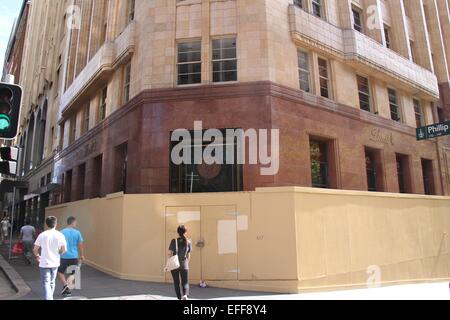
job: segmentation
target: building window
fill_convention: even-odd
[[[390,28],[386,25],[384,25],[385,44],[386,47],[390,49],[391,49],[391,35]]]
[[[123,102],[124,104],[128,102],[130,99],[130,92],[131,72],[131,65],[130,63],[125,66],[124,70],[123,89]]]
[[[180,153],[190,152],[191,161],[187,164],[183,163],[179,165],[170,162],[170,192],[173,193],[229,192],[242,191],[243,187],[242,165],[238,163],[238,139],[236,138],[233,145],[227,145],[227,138],[223,138],[214,140],[215,145],[222,149],[223,153],[223,159],[227,159],[229,153],[234,155],[234,160],[233,164],[217,164],[215,163],[210,165],[203,162],[202,164],[195,164],[194,158],[197,150],[201,148],[202,152],[210,145],[211,141],[197,140],[193,139],[190,145],[185,145],[183,149]],[[171,153],[179,143],[178,141],[171,142]],[[221,129],[222,136],[226,137],[226,129]],[[191,137],[196,137],[195,132],[191,130]]]
[[[402,193],[411,193],[410,175],[409,164],[409,156],[398,154],[396,154],[397,178],[398,177],[399,192]]]
[[[398,102],[397,93],[394,89],[390,89],[389,87],[388,92],[389,99],[391,118],[392,120],[400,122],[401,120],[400,108]]]
[[[86,164],[83,164],[78,167],[77,182],[77,200],[83,200],[85,196],[85,184],[86,168]]]
[[[303,91],[307,92],[311,92],[311,83],[310,62],[309,55],[306,51],[299,50],[298,53],[299,78],[300,84],[300,89]]]
[[[226,39],[218,39],[212,41],[213,47],[213,55],[212,59],[213,69],[213,82],[224,82],[237,81],[237,57],[236,42],[236,38],[228,38]]]
[[[439,122],[441,123],[446,121],[446,118],[444,114],[444,109],[442,107],[438,106],[436,107],[437,111],[438,121]]]
[[[434,183],[433,164],[433,160],[421,159],[423,177],[424,189],[424,193],[427,195],[435,195]]]
[[[419,100],[417,99],[413,99],[414,113],[415,111],[416,127],[418,128],[424,126],[425,124],[424,118],[423,109]]]
[[[178,43],[178,79],[177,81],[178,85],[201,84],[201,74],[202,70],[201,63],[201,41],[193,41],[195,42]]]
[[[353,28],[357,31],[362,33],[363,31],[362,15],[362,11],[354,6],[352,6],[353,25]]]
[[[130,22],[134,20],[135,16],[135,0],[128,0],[128,4],[127,13],[128,22]]]
[[[70,125],[69,140],[69,144],[71,144],[75,141],[76,137],[76,126],[77,118],[75,114],[70,120]]]
[[[322,58],[318,58],[319,74],[320,86],[320,90],[321,96],[327,98],[331,98],[331,87],[330,74],[329,70],[328,61]]]
[[[370,88],[369,79],[365,77],[358,75],[357,76],[358,91],[359,95],[360,109],[366,111],[371,112],[371,103]]]
[[[366,172],[367,179],[368,191],[379,192],[385,191],[384,190],[383,175],[382,170],[381,151],[379,150],[369,148],[365,148],[365,152]]]
[[[68,171],[67,171],[64,176],[64,198],[63,198],[66,203],[71,201],[72,185],[72,170]]]
[[[102,90],[99,103],[99,109],[98,116],[99,122],[103,121],[106,117],[107,101],[107,87],[106,87]]]
[[[90,113],[90,103],[88,103],[84,109],[83,112],[83,134],[84,134],[89,131]]]
[[[302,9],[304,8],[303,4],[303,0],[294,0],[294,5]]]
[[[102,154],[94,159],[93,160],[93,167],[94,169],[92,173],[93,175],[91,182],[92,180],[92,191],[91,198],[101,197],[102,179],[103,159],[103,158]]]
[[[411,61],[415,62],[416,63],[415,45],[415,44],[413,40],[410,40],[409,42],[411,53]]]
[[[64,148],[64,142],[65,128],[65,124],[67,123],[64,123],[59,126],[59,141],[58,145],[60,151],[61,150]]]
[[[322,0],[312,0],[312,6],[313,14],[318,17],[321,18],[324,16],[323,13],[323,11]]]
[[[108,21],[108,5],[109,1],[105,3],[103,3],[102,14],[101,19],[102,23],[100,35],[100,42],[99,40],[100,45],[103,45],[105,42],[107,37]]]
[[[327,142],[314,140],[310,140],[310,145],[311,166],[312,184],[313,187],[322,188],[329,188],[329,178],[328,173],[329,169],[328,156],[328,149]]]
[[[115,164],[114,177],[114,192],[122,192],[127,193],[127,182],[128,150],[128,145],[129,144],[125,143],[115,148],[115,159],[114,166]]]

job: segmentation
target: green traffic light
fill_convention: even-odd
[[[11,122],[11,121],[10,117],[4,114],[0,114],[0,132],[2,132],[6,131],[10,128]]]

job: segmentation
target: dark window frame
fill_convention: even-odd
[[[302,49],[298,49],[298,64],[299,80],[300,90],[311,93],[314,92],[313,88],[312,79],[312,75],[311,54],[307,51]],[[307,78],[307,83],[304,80],[304,76],[308,77]],[[307,87],[303,86],[307,84]]]
[[[181,42],[177,44],[177,86],[198,85],[202,83],[202,45],[201,40],[193,40],[191,41]],[[198,59],[194,59],[197,55]]]
[[[228,37],[226,38],[212,39],[212,79],[213,83],[235,82],[238,81],[238,68],[237,45],[237,37]],[[226,46],[228,41],[232,41],[232,46]],[[228,56],[229,52],[234,53],[234,55]],[[229,79],[225,76],[228,75]]]
[[[373,112],[373,108],[372,97],[371,93],[370,80],[368,77],[357,74],[357,79],[358,93],[359,99],[360,109],[369,112]]]

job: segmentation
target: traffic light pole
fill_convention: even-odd
[[[11,260],[12,256],[12,249],[13,233],[14,223],[15,209],[16,191],[16,187],[14,187],[13,190],[13,199],[12,204],[11,223],[10,233],[9,250],[9,260]]]

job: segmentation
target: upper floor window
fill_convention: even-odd
[[[107,37],[108,21],[108,10],[107,5],[105,5],[103,6],[102,19],[102,23],[100,35],[100,44],[101,44],[105,43]]]
[[[320,88],[320,92],[321,96],[327,98],[331,98],[331,80],[329,68],[329,64],[327,60],[319,57],[318,60],[319,72]]]
[[[65,126],[65,125],[67,122],[60,125],[59,130],[59,140],[58,144],[59,150],[62,150],[64,147],[64,143],[65,127]],[[22,147],[23,149],[23,146]]]
[[[359,97],[360,109],[366,111],[371,112],[371,103],[370,90],[369,79],[365,77],[358,75],[357,76],[357,80]]]
[[[414,112],[415,112],[416,125],[418,128],[423,126],[425,125],[424,120],[424,116],[422,107],[420,101],[417,99],[413,99]]]
[[[76,128],[77,118],[75,114],[70,120],[70,125],[69,140],[69,144],[71,144],[75,141],[76,137]]]
[[[294,5],[298,6],[298,7],[303,9],[304,7],[303,0],[294,0]]]
[[[125,66],[124,70],[123,89],[123,103],[127,103],[130,99],[130,92],[131,72],[131,63],[129,63]]]
[[[416,62],[415,45],[415,44],[413,40],[410,40],[409,42],[411,53],[411,60],[414,62]]]
[[[352,6],[353,25],[353,27],[356,31],[361,32],[363,32],[362,15],[362,10],[354,6]]]
[[[202,62],[201,61],[201,41],[191,41],[193,42],[178,43],[178,55],[177,65],[178,77],[177,81],[178,85],[199,84],[201,83]]]
[[[213,46],[213,55],[212,59],[213,69],[213,82],[222,82],[237,81],[237,57],[236,42],[236,38],[228,38],[222,39],[213,40],[212,44]]]
[[[385,24],[384,23],[384,28],[385,42],[385,46],[390,49],[391,49],[391,34],[390,27]]]
[[[90,113],[90,103],[88,103],[84,109],[83,112],[83,134],[89,131]]]
[[[303,91],[307,92],[311,92],[311,83],[310,60],[309,55],[306,51],[300,50],[298,50],[298,63],[299,71],[300,89]]]
[[[389,88],[388,91],[389,101],[390,107],[391,119],[395,121],[401,121],[400,107],[399,107],[397,94],[396,90],[392,89]]]
[[[127,13],[128,22],[130,22],[134,20],[135,16],[135,0],[128,0],[128,4]]]
[[[314,15],[320,18],[323,18],[324,16],[323,11],[323,7],[322,0],[312,0],[312,11]]]
[[[102,90],[99,103],[99,111],[98,116],[99,122],[104,120],[106,117],[107,98],[108,93],[107,92],[107,87],[106,87]]]

